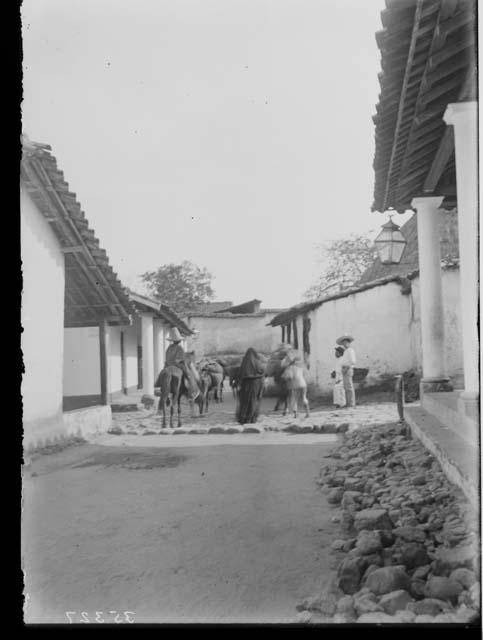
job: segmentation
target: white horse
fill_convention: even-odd
[[[290,411],[293,411],[295,419],[297,416],[299,399],[304,406],[306,412],[305,417],[309,417],[309,403],[307,397],[307,383],[304,374],[304,367],[300,357],[295,350],[290,350],[280,363],[283,370],[281,376],[288,394],[288,402]]]

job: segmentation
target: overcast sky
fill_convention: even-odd
[[[23,129],[32,140],[49,144],[118,275],[126,286],[135,286],[138,274],[164,264],[189,259],[213,272],[216,299],[238,302],[257,297],[267,306],[282,307],[298,303],[317,274],[315,245],[354,233],[377,232],[385,217],[370,211],[373,191],[374,115],[379,89],[380,58],[374,35],[381,27],[379,15],[385,0],[24,0],[22,9],[24,61]]]

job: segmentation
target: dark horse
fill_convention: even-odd
[[[182,426],[181,415],[181,398],[186,395],[191,407],[191,413],[194,414],[194,403],[196,400],[200,408],[200,413],[202,413],[202,405],[198,402],[201,400],[199,391],[195,397],[188,387],[184,373],[179,367],[171,365],[162,369],[156,382],[155,386],[160,388],[160,398],[158,406],[158,413],[162,413],[163,417],[162,424],[162,428],[166,428],[166,407],[170,405],[170,427],[173,428],[174,407],[177,405],[177,424],[178,428]],[[185,355],[185,364],[187,368],[190,368],[199,386],[199,376],[193,364],[194,358],[194,353],[189,353]]]

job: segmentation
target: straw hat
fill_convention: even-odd
[[[172,328],[171,328],[168,335],[167,340],[173,342],[177,342],[182,341],[182,337],[179,331],[176,327]]]
[[[348,335],[343,335],[336,340],[336,344],[341,345],[344,341],[348,340],[349,342],[353,342],[354,340],[354,338],[352,336]]]

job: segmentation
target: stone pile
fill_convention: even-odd
[[[479,540],[477,514],[469,505],[461,491],[448,482],[438,463],[419,441],[412,440],[406,426],[396,424],[355,431],[345,436],[342,445],[328,454],[335,462],[322,470],[318,483],[327,494],[327,501],[340,512],[332,520],[341,524],[341,536],[331,544],[337,562],[335,580],[325,594],[305,601],[297,607],[304,621],[387,623],[407,623],[430,622],[471,623],[479,619],[480,583]]]

